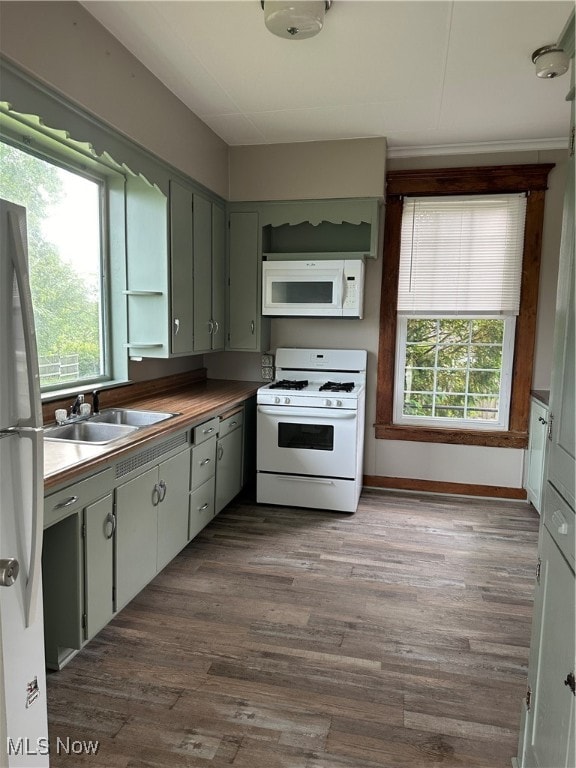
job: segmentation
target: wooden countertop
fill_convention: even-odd
[[[144,394],[139,386],[122,388],[122,397],[116,396],[108,398],[106,391],[101,394],[100,409],[119,406],[174,413],[179,415],[154,425],[137,430],[126,437],[104,446],[44,441],[44,488],[48,491],[64,483],[72,482],[104,465],[112,462],[131,451],[142,448],[148,443],[186,428],[194,426],[207,419],[230,410],[255,394],[262,382],[207,379],[167,391],[159,382],[154,393],[154,382],[150,382]],[[107,399],[114,400],[112,404],[107,403]]]

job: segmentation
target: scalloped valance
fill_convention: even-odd
[[[0,112],[8,118],[7,123],[19,125],[42,134],[58,143],[64,148],[71,149],[118,171],[124,171],[143,178],[151,185],[158,187],[164,194],[168,195],[171,172],[169,167],[157,159],[154,155],[75,105],[67,101],[57,93],[34,81],[2,59],[0,63],[1,70],[0,89]]]

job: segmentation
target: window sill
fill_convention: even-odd
[[[379,439],[442,443],[447,444],[488,446],[486,447],[526,448],[528,444],[528,436],[526,432],[474,430],[457,430],[445,428],[431,428],[427,427],[384,424],[375,424],[375,437]]]

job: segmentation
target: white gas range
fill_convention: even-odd
[[[365,388],[367,353],[361,350],[279,348],[276,353],[276,380],[257,391],[257,502],[349,512],[355,512],[362,486]]]

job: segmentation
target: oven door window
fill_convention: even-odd
[[[278,446],[283,448],[316,450],[321,451],[334,451],[334,426],[330,425],[314,424],[303,424],[291,422],[278,422]]]

